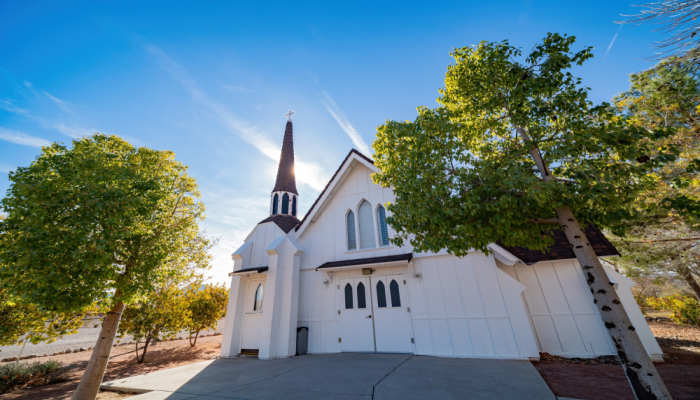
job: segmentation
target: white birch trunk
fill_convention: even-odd
[[[102,380],[104,376],[116,335],[121,316],[125,307],[123,303],[119,300],[111,309],[106,316],[98,339],[88,364],[76,390],[73,394],[72,400],[94,400],[98,393]]]
[[[573,249],[585,276],[588,284],[605,326],[614,344],[626,375],[635,395],[638,400],[672,399],[672,398],[642,343],[635,329],[594,250],[591,246],[582,228],[571,210],[567,206],[556,210],[559,223]],[[538,149],[532,148],[529,152],[538,168],[545,183],[553,180]],[[523,128],[515,128],[524,141],[531,140]]]

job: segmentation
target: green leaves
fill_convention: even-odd
[[[380,127],[373,146],[379,171],[373,180],[386,187],[393,187],[397,200],[387,208],[393,214],[387,219],[397,232],[395,245],[409,239],[417,251],[438,251],[445,248],[459,256],[473,249],[488,252],[488,244],[494,242],[543,250],[549,245],[548,231],[557,226],[546,224],[532,224],[530,219],[555,217],[555,208],[565,205],[586,221],[601,226],[617,226],[618,222],[638,213],[632,204],[639,195],[654,186],[653,170],[678,155],[673,145],[655,146],[654,140],[671,136],[672,131],[665,129],[640,129],[615,108],[605,103],[595,106],[588,101],[588,89],[568,71],[592,57],[590,46],[573,53],[574,37],[550,34],[526,56],[506,41],[498,43],[482,42],[478,46],[453,49],[455,63],[449,66],[436,110],[419,106],[417,120],[404,122],[388,121]],[[531,156],[530,151],[538,151],[551,167],[552,182],[545,183]]]
[[[164,266],[169,265],[172,269],[190,263],[206,263],[208,242],[201,238],[197,223],[203,218],[204,207],[197,199],[199,195],[195,181],[186,174],[187,167],[176,161],[173,152],[138,148],[115,136],[97,134],[91,137],[74,140],[71,148],[55,143],[45,148],[30,166],[19,168],[10,175],[11,186],[1,204],[6,217],[0,224],[0,281],[7,283],[2,287],[25,301],[51,311],[70,312],[82,309],[97,301],[112,302],[111,294],[116,290],[127,304],[136,296],[150,292],[167,278]]]

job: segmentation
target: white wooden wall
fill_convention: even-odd
[[[245,243],[253,241],[253,246],[251,254],[251,260],[249,265],[242,265],[241,269],[264,266],[268,266],[269,261],[269,257],[266,251],[265,251],[276,238],[280,236],[285,236],[285,233],[273,222],[269,222],[264,224],[256,226],[254,229],[245,241]]]
[[[378,205],[393,201],[394,197],[393,191],[372,183],[371,177],[372,171],[359,162],[348,176],[315,222],[306,221],[305,224],[310,224],[297,240],[305,251],[301,258],[301,269],[314,268],[326,262],[337,261],[351,259],[377,257],[408,253],[412,252],[412,246],[407,243],[402,247],[397,247],[392,245],[363,250],[359,250],[359,239],[357,244],[358,250],[352,251],[347,251],[346,226],[346,213],[350,208],[358,219],[358,207],[363,199],[369,201],[372,207],[374,222],[375,240],[378,244],[379,236],[377,232],[376,210]],[[389,225],[389,236],[393,237],[395,233]]]
[[[515,281],[513,285],[507,285],[508,276],[499,276],[493,257],[478,253],[472,253],[462,259],[449,255],[414,258],[415,267],[422,275],[422,279],[410,279],[409,284],[417,354],[453,357],[482,357],[519,358],[538,357],[537,351],[525,315],[525,311],[517,295],[522,288]],[[515,291],[516,295],[508,297],[507,290]]]
[[[508,266],[498,263],[501,269],[527,287],[522,296],[535,337],[540,351],[556,355],[571,357],[590,357],[615,354],[599,314],[580,268],[571,260],[565,261],[541,262],[530,266],[523,264]]]

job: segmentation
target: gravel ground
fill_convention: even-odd
[[[82,348],[90,348],[95,346],[101,327],[92,327],[96,322],[89,322],[87,327],[79,328],[78,333],[66,336],[51,343],[42,343],[35,345],[28,342],[22,352],[22,356],[37,355],[37,356],[48,355],[69,350],[74,350]],[[0,346],[0,361],[7,358],[18,357],[22,346]],[[212,329],[200,332],[200,335],[210,335],[216,332],[223,333],[223,320],[221,320],[217,326],[216,330]],[[128,336],[120,340],[120,343],[133,343],[132,336]],[[185,331],[181,331],[176,337],[188,338],[189,333]]]
[[[659,345],[676,348],[691,352],[700,353],[700,329],[690,326],[684,326],[669,322],[661,322],[647,321]]]

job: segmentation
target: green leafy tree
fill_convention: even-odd
[[[12,282],[3,288],[13,296],[52,312],[63,313],[76,312],[98,301],[109,309],[90,360],[73,399],[94,399],[101,383],[124,307],[139,297],[152,292],[161,285],[176,268],[162,268],[167,265],[183,265],[191,262],[183,257],[206,258],[206,242],[198,241],[200,234],[197,222],[203,219],[204,205],[197,200],[199,194],[195,180],[187,175],[187,167],[175,160],[175,153],[135,147],[115,136],[96,135],[74,140],[71,148],[58,143],[42,148],[41,154],[27,167],[20,167],[9,175],[11,185],[1,204],[6,217],[0,224],[0,253],[2,257],[0,282]],[[182,251],[191,246],[199,246],[200,252]]]
[[[635,207],[646,217],[627,221],[626,237],[610,237],[623,254],[621,262],[624,269],[652,269],[657,273],[674,272],[681,277],[700,300],[700,286],[693,275],[700,275],[700,248],[700,218],[700,211],[692,207],[700,197],[700,176],[695,160],[700,159],[700,64],[671,57],[663,60],[650,69],[631,75],[630,89],[615,98],[614,103],[623,112],[629,115],[631,123],[645,129],[674,128],[675,134],[662,141],[676,147],[680,153],[676,160],[657,169],[652,176],[657,182],[653,189],[638,197]]]
[[[190,315],[187,325],[189,332],[190,347],[194,347],[200,332],[207,329],[212,328],[216,329],[217,324],[220,319],[225,316],[229,294],[229,290],[222,284],[220,285],[206,285],[202,288],[197,285],[190,285],[186,291],[186,300]]]
[[[449,66],[437,109],[420,107],[415,121],[388,121],[378,128],[377,138],[373,144],[378,172],[374,176],[375,182],[394,189],[396,202],[387,206],[393,215],[387,219],[396,231],[395,245],[409,239],[416,251],[438,251],[445,249],[459,257],[471,250],[489,252],[488,245],[495,242],[544,250],[553,242],[547,232],[557,227],[564,231],[586,276],[595,300],[637,398],[671,398],[634,329],[598,258],[588,242],[579,220],[620,231],[620,221],[638,215],[632,204],[637,196],[655,184],[647,175],[675,157],[673,149],[654,145],[656,141],[668,137],[668,132],[642,129],[633,125],[613,107],[604,103],[595,107],[588,99],[588,89],[568,70],[592,57],[591,47],[574,53],[570,50],[576,38],[549,33],[526,57],[506,41],[499,43],[482,42],[477,46],[453,49],[455,63]]]
[[[189,325],[190,312],[188,308],[188,303],[183,291],[175,286],[169,286],[144,296],[125,309],[118,332],[120,336],[131,335],[136,343],[136,358],[138,363],[144,363],[146,353],[151,342],[163,340],[173,336]],[[139,346],[140,342],[146,342],[141,349],[141,356],[139,356]]]
[[[24,303],[19,299],[13,297],[4,289],[0,288],[0,346],[7,346],[24,345],[28,342],[34,344],[43,342],[50,343],[66,335],[77,333],[78,328],[82,326],[84,313],[65,313],[61,314],[43,310],[36,305]],[[22,355],[22,349],[18,358]]]
[[[647,301],[655,310],[669,310],[673,312],[671,319],[675,322],[680,324],[693,326],[700,329],[700,301],[694,298],[689,296],[674,295],[661,298],[648,298]]]

